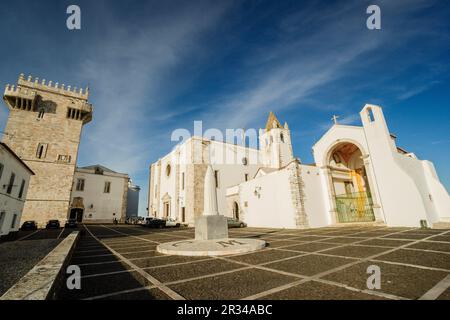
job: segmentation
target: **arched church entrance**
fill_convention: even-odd
[[[343,142],[338,144],[330,151],[328,161],[328,167],[330,171],[332,196],[336,209],[337,217],[337,222],[341,223],[352,222],[371,222],[375,220],[371,190],[361,151],[358,146],[350,142]]]
[[[74,199],[73,197],[72,203],[70,208],[69,217],[71,219],[76,219],[78,223],[79,222],[82,222],[84,213],[84,209],[83,198],[81,197],[75,197]]]
[[[239,206],[237,202],[235,201],[233,204],[233,215],[236,220],[239,220]]]

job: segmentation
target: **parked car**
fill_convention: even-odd
[[[78,224],[76,219],[68,219],[65,224],[65,228],[77,228]]]
[[[22,225],[20,229],[21,231],[32,230],[37,230],[37,225],[36,221],[25,221]]]
[[[166,220],[165,227],[180,227],[180,223],[176,221],[176,220],[172,218],[169,218]]]
[[[242,228],[247,226],[247,224],[239,220],[232,218],[227,218],[228,226],[230,228],[237,227]]]
[[[143,223],[144,220],[145,222],[145,218],[143,217],[138,216],[134,222],[134,224],[138,224],[139,225]]]
[[[155,228],[164,228],[166,225],[166,221],[161,219],[154,218],[150,218],[152,219],[147,220],[146,227]]]
[[[148,223],[153,219],[155,218],[151,217],[147,217],[144,219],[139,221],[139,224],[142,226],[147,226]]]
[[[46,229],[58,229],[60,228],[60,224],[59,220],[49,220],[46,225]]]

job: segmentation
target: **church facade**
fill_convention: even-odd
[[[203,209],[203,180],[207,165],[211,164],[215,173],[219,213],[244,221],[251,227],[290,228],[308,228],[334,225],[363,224],[378,224],[390,226],[434,227],[445,226],[450,222],[450,200],[447,191],[440,182],[432,162],[418,159],[415,155],[396,146],[395,138],[389,131],[381,107],[367,104],[360,113],[362,126],[354,126],[335,124],[313,146],[315,165],[305,165],[293,156],[289,127],[280,123],[273,114],[269,115],[265,130],[260,130],[258,149],[196,137],[192,137],[177,147],[170,153],[150,166],[149,214],[158,217],[170,217],[192,225]],[[215,161],[223,153],[234,156],[234,163]]]

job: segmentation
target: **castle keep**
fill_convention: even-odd
[[[7,85],[4,94],[3,98],[9,109],[9,115],[2,141],[8,145],[36,174],[31,178],[28,192],[23,212],[22,221],[35,220],[42,226],[50,219],[58,219],[63,221],[68,217],[69,205],[81,134],[83,125],[91,121],[92,117],[92,105],[88,102],[89,90],[78,89],[56,83],[49,82],[28,76],[27,80],[22,73],[16,85]]]

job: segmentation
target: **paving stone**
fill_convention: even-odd
[[[377,260],[390,261],[429,267],[447,269],[445,270],[450,270],[450,259],[448,255],[444,253],[440,253],[420,251],[403,249],[400,249],[393,252],[377,257]]]
[[[359,246],[355,246],[350,245],[342,247],[328,250],[321,252],[321,253],[340,256],[360,258],[365,258],[386,251],[391,250],[388,248],[379,247]]]
[[[170,300],[172,299],[168,296],[162,291],[156,288],[152,288],[150,289],[146,288],[141,290],[110,296],[100,299],[98,300]]]
[[[380,267],[381,275],[381,289],[378,291],[410,299],[417,299],[423,295],[445,277],[447,273],[442,271],[428,270],[405,266],[389,264],[375,261],[367,261],[344,269],[323,277],[323,279],[334,281],[363,290],[367,288],[367,280],[370,275],[366,272],[369,265],[376,265]]]
[[[360,238],[340,237],[333,237],[335,238],[330,238],[323,240],[319,241],[321,242],[337,244],[345,244],[357,242],[363,240]]]
[[[107,263],[102,264],[86,265],[84,265],[80,266],[81,274],[81,276],[91,275],[98,274],[128,270],[129,270],[130,267],[126,264],[119,261],[115,262]]]
[[[304,236],[298,237],[294,240],[305,241],[316,241],[330,239],[333,237],[316,236],[310,235],[309,235],[308,236]]]
[[[332,248],[337,246],[337,244],[333,244],[317,242],[313,242],[315,243],[306,243],[293,245],[286,247],[282,248],[284,249],[293,250],[303,252],[314,252],[327,249]]]
[[[426,240],[434,241],[437,241],[450,242],[450,234],[445,234],[447,235],[437,235],[432,237]]]
[[[355,261],[355,259],[349,258],[332,257],[312,254],[309,255],[295,258],[279,262],[272,263],[265,265],[265,267],[297,274],[307,276],[312,276],[335,268]]]
[[[80,290],[69,290],[65,288],[59,293],[58,299],[83,299],[99,295],[107,294],[113,292],[137,288],[150,285],[151,284],[135,272],[128,272],[119,274],[100,276],[96,277],[82,278]]]
[[[407,244],[413,242],[413,240],[399,240],[380,238],[376,238],[378,239],[372,239],[361,242],[358,244],[365,245],[377,246],[394,247],[399,247]]]
[[[139,259],[132,260],[132,263],[141,268],[144,268],[164,265],[174,263],[188,262],[202,259],[203,257],[197,257],[175,256],[171,256],[160,255],[153,257],[149,258]]]
[[[351,290],[337,286],[327,284],[315,281],[308,281],[308,282],[300,284],[285,290],[263,297],[262,300],[338,300],[381,300],[384,298],[373,295]]]
[[[143,245],[134,247],[130,247],[117,249],[112,248],[116,251],[121,254],[127,254],[135,252],[145,251],[150,250],[154,250],[156,249],[156,245],[151,244],[149,245]]]
[[[192,300],[220,300],[241,299],[269,289],[283,285],[299,279],[297,278],[276,273],[257,269],[249,269],[251,270],[240,271],[218,276],[185,282],[183,283],[171,285],[169,287],[186,298]]]
[[[404,239],[411,239],[418,240],[430,237],[430,235],[428,234],[402,233],[396,233],[398,234],[388,235],[383,237],[383,238],[387,238]]]
[[[361,238],[375,238],[384,236],[395,232],[395,231],[388,230],[390,231],[386,231],[382,230],[384,231],[371,231],[360,233],[353,234],[352,237]]]
[[[116,233],[101,226],[88,226],[90,231],[99,236],[136,265],[152,276],[162,281],[180,281],[195,277],[201,277],[200,279],[177,283],[169,286],[187,299],[240,299],[298,280],[305,276],[312,276],[359,260],[351,257],[363,257],[411,243],[424,237],[433,236],[435,242],[426,241],[413,244],[411,248],[440,251],[437,255],[427,255],[431,252],[402,249],[376,258],[396,262],[422,265],[442,268],[448,264],[448,244],[450,236],[438,234],[443,231],[402,228],[368,227],[352,227],[308,229],[301,230],[258,228],[233,229],[229,232],[237,237],[244,237],[268,240],[268,248],[257,252],[238,256],[228,256],[229,261],[220,260],[213,258],[203,262],[204,257],[169,256],[139,251],[155,249],[157,244],[145,240],[161,242],[173,241],[194,237],[194,228],[178,229],[150,229],[137,226],[115,226],[115,230],[144,238],[140,239]],[[367,269],[368,264],[376,264],[381,266],[382,276],[382,292],[414,299],[419,297],[442,279],[449,272],[423,269],[372,261],[368,261],[336,272],[323,278],[333,277],[334,281],[363,290],[366,289]],[[79,299],[131,289],[138,289],[131,292],[112,295],[103,299],[123,300],[127,299],[140,300],[169,299],[160,289],[149,289],[143,287],[151,284],[139,274],[128,272],[122,272],[114,275],[83,278],[81,292],[65,292],[66,299]],[[378,299],[379,297],[341,287],[314,281],[310,281],[265,297],[271,299]],[[78,253],[79,251],[97,249],[99,253],[109,252],[94,238],[87,234],[81,237],[71,262],[76,261],[86,254],[94,256],[81,261],[87,263],[96,262],[101,259],[101,254]],[[81,266],[82,275],[87,275],[130,270],[128,265],[116,260],[112,262]],[[266,263],[263,267],[274,268],[272,272],[254,268],[240,271],[235,270],[245,266],[237,263],[241,261],[252,264]],[[326,253],[343,254],[348,258],[315,254],[319,250],[326,250]],[[230,270],[230,273],[209,277],[207,275]],[[277,273],[276,270],[299,275],[294,277]],[[281,246],[286,246],[298,252],[275,249]],[[445,292],[439,299],[450,299],[450,292]],[[395,231],[405,231],[399,234],[388,236]],[[284,258],[288,259],[278,262],[272,261]],[[363,241],[355,245],[351,245],[355,241]],[[344,244],[350,244],[340,248],[335,248]],[[190,262],[179,265],[171,264]]]
[[[118,259],[116,256],[112,255],[107,255],[109,256],[88,257],[73,257],[71,260],[71,264],[74,264],[79,265],[77,264],[93,263],[106,262],[117,261]]]
[[[245,266],[239,264],[222,260],[214,259],[210,259],[212,260],[203,261],[187,264],[154,268],[150,269],[146,269],[146,272],[162,282],[170,282],[202,276],[237,269]]]
[[[121,254],[124,258],[134,260],[132,259],[137,259],[148,258],[156,256],[163,256],[155,250],[151,250],[151,251],[140,252],[130,253],[125,253]]]
[[[450,252],[450,243],[445,243],[433,242],[423,241],[425,242],[421,242],[413,244],[405,248],[423,249],[426,250],[440,251],[445,252]],[[449,258],[450,260],[450,255]]]
[[[284,246],[300,244],[304,244],[308,242],[297,241],[295,240],[277,240],[279,241],[267,242],[267,247],[270,248],[276,248]]]
[[[437,298],[437,300],[450,300],[450,288],[448,289]]]
[[[258,252],[247,254],[235,256],[230,256],[229,259],[237,261],[255,265],[277,260],[299,255],[300,253],[284,251],[267,249],[266,250],[262,250]]]

